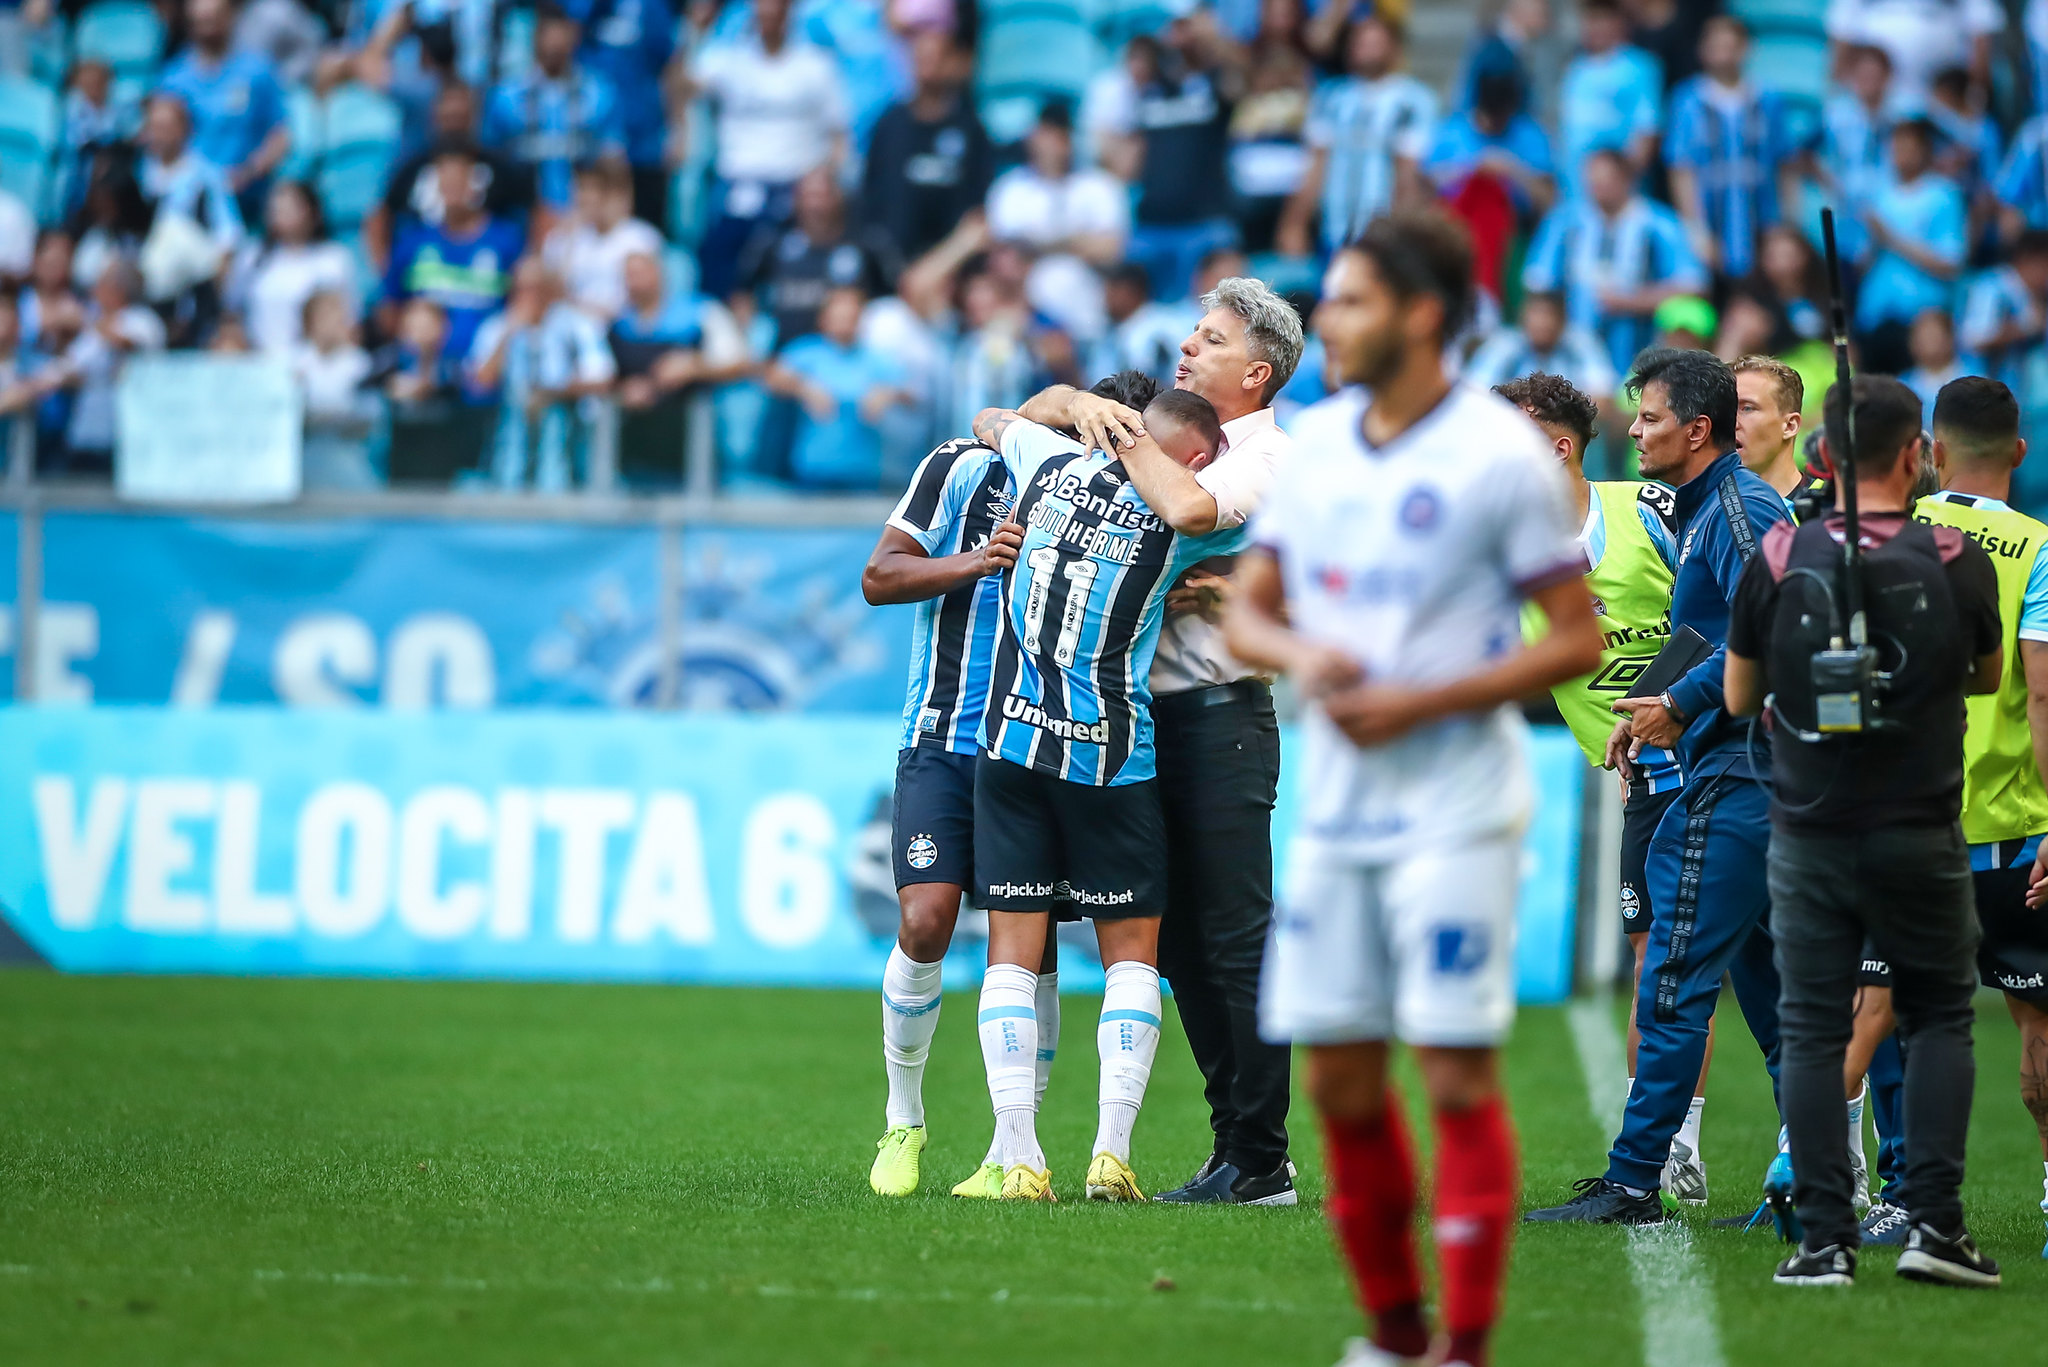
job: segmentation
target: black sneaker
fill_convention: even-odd
[[[1941,1235],[1925,1222],[1916,1222],[1911,1229],[1896,1269],[1898,1276],[1918,1281],[1976,1288],[1994,1288],[2001,1284],[2000,1270],[1996,1262],[1982,1254],[1965,1230],[1951,1237]]]
[[[1717,1218],[1711,1221],[1711,1228],[1747,1231],[1762,1230],[1767,1232],[1776,1230],[1769,1201],[1762,1201],[1751,1214]]]
[[[1604,1177],[1593,1177],[1574,1183],[1575,1198],[1557,1207],[1527,1211],[1522,1220],[1529,1223],[1564,1222],[1637,1225],[1661,1223],[1665,1216],[1658,1192],[1650,1189],[1639,1196],[1630,1194],[1627,1188]]]
[[[1262,1175],[1240,1174],[1229,1188],[1229,1200],[1234,1204],[1253,1206],[1294,1206],[1299,1200],[1294,1184],[1296,1170],[1291,1161],[1284,1160],[1274,1171]]]
[[[1193,1177],[1181,1186],[1153,1197],[1153,1201],[1171,1204],[1214,1204],[1230,1202],[1232,1185],[1241,1177],[1238,1169],[1212,1153]]]
[[[1855,1278],[1856,1250],[1841,1244],[1831,1244],[1818,1249],[1810,1249],[1802,1244],[1794,1255],[1779,1264],[1773,1277],[1775,1284],[1793,1286],[1852,1286]]]
[[[1908,1213],[1902,1207],[1881,1200],[1868,1213],[1860,1223],[1862,1244],[1901,1247],[1905,1245],[1912,1226]]]

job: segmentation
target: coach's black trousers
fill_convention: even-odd
[[[1287,1157],[1286,1117],[1290,1096],[1289,1051],[1261,1040],[1256,1019],[1259,979],[1272,911],[1271,819],[1279,773],[1279,736],[1269,688],[1255,679],[1168,695],[1154,700],[1157,768],[1166,821],[1168,901],[1161,928],[1159,957],[1197,1063],[1204,1076],[1217,1156],[1248,1174],[1267,1174]]]

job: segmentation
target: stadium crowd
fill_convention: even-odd
[[[1617,375],[1650,342],[1784,357],[1820,396],[1827,364],[1813,225],[1823,200],[1841,209],[1862,367],[1900,375],[1926,398],[1960,372],[1999,376],[2031,407],[2048,397],[2048,118],[2040,96],[2048,0],[2008,15],[1996,1],[1765,6],[1777,27],[1807,25],[1827,83],[1757,58],[1742,2],[1585,0],[1562,16],[1545,0],[1508,0],[1480,29],[1447,96],[1405,72],[1405,6],[1261,0],[1097,7],[942,0],[701,0],[677,15],[664,0],[577,0],[530,9],[476,0],[8,0],[0,30],[0,411],[34,427],[38,473],[93,476],[110,468],[118,369],[134,353],[181,347],[285,357],[305,395],[307,484],[361,488],[390,478],[564,490],[583,480],[594,433],[608,431],[628,484],[678,481],[695,396],[716,416],[689,440],[727,487],[863,492],[896,487],[931,443],[1046,386],[1138,367],[1170,383],[1201,292],[1229,274],[1257,274],[1309,309],[1328,253],[1387,207],[1441,199],[1473,232],[1485,305],[1455,355],[1483,385],[1549,369],[1618,406]],[[1282,414],[1326,391],[1325,367],[1313,351],[1279,403]]]

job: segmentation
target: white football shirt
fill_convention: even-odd
[[[1459,383],[1437,407],[1383,448],[1365,442],[1356,404],[1333,404],[1296,422],[1294,454],[1281,466],[1272,495],[1251,521],[1251,538],[1280,561],[1290,619],[1297,630],[1355,656],[1369,680],[1392,685],[1430,685],[1473,674],[1520,647],[1519,610],[1527,592],[1584,572],[1565,478],[1538,429],[1519,409],[1490,393]],[[1428,845],[1509,829],[1527,820],[1531,799],[1519,712],[1505,706],[1427,724],[1386,745],[1360,750],[1316,706],[1306,709],[1301,833],[1365,860],[1393,859]]]

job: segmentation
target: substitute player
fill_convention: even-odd
[[[882,532],[861,579],[869,604],[916,603],[912,658],[893,796],[892,859],[899,900],[899,932],[883,974],[883,1039],[888,1088],[886,1129],[870,1172],[871,1188],[887,1197],[915,1192],[927,1140],[921,1083],[940,1012],[942,961],[953,937],[963,892],[972,885],[974,756],[1001,614],[1000,573],[1015,563],[1023,532],[1010,518],[1016,497],[1009,471],[989,446],[968,437],[945,442],[924,458]],[[1037,1005],[1047,1041],[1036,1064],[1035,1089],[1042,1094],[1057,1035],[1058,978],[1049,960],[1038,978]],[[988,1162],[954,1194],[993,1196],[999,1191],[1000,1170]]]
[[[1770,485],[1781,496],[1796,519],[1795,498],[1803,492],[1819,490],[1827,481],[1802,472],[1798,460],[1805,382],[1796,370],[1773,356],[1744,355],[1732,363],[1737,392],[1737,408],[1734,426],[1738,451],[1746,468]]]
[[[1165,835],[1154,759],[1148,677],[1160,633],[1167,591],[1181,571],[1208,556],[1233,553],[1245,539],[1241,527],[1198,538],[1179,535],[1144,503],[1116,458],[1007,411],[991,409],[976,417],[975,434],[998,450],[1020,493],[1014,518],[1026,528],[1016,562],[1003,576],[1004,627],[997,647],[975,778],[975,875],[980,901],[990,912],[989,966],[982,988],[979,1023],[1004,1172],[1003,1199],[1053,1200],[1051,1175],[1035,1131],[1032,1063],[1039,1045],[1034,989],[1054,900],[1064,890],[1079,913],[1094,920],[1107,980],[1097,1038],[1101,1065],[1098,1128],[1085,1188],[1090,1199],[1144,1200],[1130,1161],[1131,1136],[1156,1054],[1160,1028],[1159,929],[1164,903]],[[1209,401],[1177,389],[1156,396],[1142,414],[1148,442],[1191,469],[1212,461],[1225,444],[1221,423]]]
[[[1628,693],[1670,636],[1670,595],[1678,555],[1671,525],[1673,493],[1666,485],[1634,481],[1590,482],[1584,475],[1584,454],[1598,428],[1598,405],[1561,377],[1539,373],[1494,386],[1494,391],[1527,413],[1543,431],[1575,497],[1587,583],[1604,638],[1600,668],[1551,690],[1561,714],[1592,765],[1608,765],[1607,744],[1614,726],[1611,703]],[[1677,761],[1670,751],[1646,746],[1631,759],[1620,756],[1624,801],[1619,875],[1623,927],[1633,952],[1633,983],[1639,983],[1651,917],[1644,872],[1648,849],[1658,823],[1683,786]],[[1711,1024],[1708,1059],[1662,1175],[1662,1189],[1668,1201],[1703,1206],[1709,1195],[1700,1143],[1706,1071],[1711,1059]],[[1632,1005],[1628,1042],[1629,1085],[1632,1089],[1638,1038]],[[1524,637],[1533,638],[1542,628],[1539,612],[1524,607]]]
[[[1471,304],[1471,249],[1462,228],[1429,211],[1379,218],[1331,263],[1316,324],[1345,381],[1368,385],[1374,398],[1358,423],[1324,420],[1299,429],[1296,455],[1255,520],[1226,634],[1237,657],[1291,673],[1306,697],[1302,806],[1261,993],[1267,1035],[1309,1045],[1309,1088],[1324,1122],[1332,1184],[1330,1212],[1374,1330],[1348,1352],[1347,1365],[1420,1362],[1431,1347],[1411,1233],[1416,1179],[1401,1109],[1389,1080],[1388,1043],[1398,1037],[1415,1051],[1436,1121],[1436,1230],[1450,1362],[1481,1367],[1497,1310],[1516,1186],[1516,1158],[1498,1078],[1497,1052],[1513,1018],[1513,943],[1522,829],[1533,802],[1516,699],[1596,668],[1601,643],[1572,536],[1567,489],[1537,430],[1512,404],[1446,378],[1440,357]],[[1521,648],[1518,611],[1532,597],[1552,626]]]

